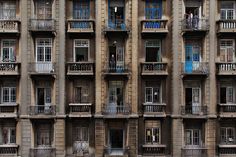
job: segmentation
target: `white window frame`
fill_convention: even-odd
[[[145,87],[145,103],[161,103],[162,101],[162,92],[161,88],[162,90],[161,86],[156,86],[158,87]],[[158,89],[159,89],[159,100],[161,101],[157,102],[153,102],[154,93],[153,92],[155,88]],[[148,97],[147,99],[148,95],[147,97],[147,90],[150,89],[151,91],[151,96],[150,94],[151,98],[151,101],[147,101]]]
[[[36,62],[38,63],[42,62],[41,63],[47,62],[45,63],[51,63],[52,61],[52,55],[53,47],[52,38],[37,38],[36,41],[36,55],[35,59],[36,57]],[[39,61],[38,58],[38,48],[39,48],[42,47],[43,49],[43,61]],[[47,61],[45,60],[46,56],[46,48],[50,48],[51,50],[50,55],[51,57],[50,56],[50,61]],[[47,39],[49,43],[47,46],[44,42],[44,45],[39,45],[39,41],[41,40],[45,42]]]
[[[1,97],[2,95],[1,99],[3,104],[6,103],[16,103],[16,87],[2,87],[1,94],[2,92]],[[9,101],[8,102],[4,101],[4,95],[5,97],[4,92],[5,88],[6,89],[8,90],[8,94],[10,95],[7,96]],[[15,90],[15,101],[13,101],[11,100],[12,96],[12,91]]]
[[[229,52],[227,52],[228,49],[232,49],[233,53],[232,51],[233,55],[232,62],[235,62],[235,40],[233,39],[221,39],[220,42],[219,46],[220,44],[220,58],[222,54],[221,55],[222,51],[225,51],[223,57],[224,55],[224,59],[225,58],[223,62],[230,62],[228,61],[228,57],[229,53],[228,55]],[[227,45],[222,45],[222,42],[227,42],[228,41],[232,42],[232,45],[231,46]],[[221,57],[220,60],[221,62]]]
[[[90,41],[87,39],[74,39],[73,46],[73,58],[75,63],[76,61],[76,48],[87,48],[88,49],[87,54],[87,58],[88,56],[87,61],[89,61],[90,57]],[[76,44],[77,42],[81,44],[78,45]]]
[[[51,4],[51,6],[46,6],[49,4],[47,4],[49,0],[34,0],[35,4],[35,15],[36,17],[34,18],[39,19],[52,19],[53,13],[53,7],[52,9],[53,4],[53,0],[50,0],[49,5]],[[40,12],[38,9],[41,9],[41,11],[43,13],[39,14],[37,13]],[[39,16],[41,15],[42,17]]]
[[[225,92],[226,96],[226,104],[230,104],[235,102],[235,95],[234,97],[235,92],[235,88],[232,86],[220,86],[220,91],[222,87],[223,88],[226,88],[226,94]],[[233,99],[231,103],[229,100],[229,89],[232,89],[232,93],[233,91],[232,95],[232,99]],[[221,90],[220,93],[221,95]],[[221,97],[220,98],[221,100]],[[220,101],[220,103],[221,103],[221,102]]]
[[[154,39],[150,40],[146,40],[145,45],[145,60],[147,60],[147,58],[146,58],[148,51],[147,53],[147,48],[159,48],[159,51],[157,52],[157,56],[159,56],[159,59],[161,62],[162,58],[162,48],[161,44],[162,46],[162,41],[160,39],[152,40]]]
[[[225,13],[225,15],[226,19],[224,20],[228,20],[229,19],[228,16],[228,11],[232,11],[233,13],[233,19],[235,19],[236,15],[235,16],[236,12],[235,14],[236,10],[236,5],[235,1],[231,0],[227,0],[229,1],[221,1],[221,4],[227,2],[233,2],[234,3],[233,8],[222,8],[221,6],[220,11],[220,17],[222,12],[223,10]],[[222,17],[219,18],[223,19],[222,18]]]
[[[161,144],[161,126],[160,121],[148,120],[149,121],[145,121],[145,143],[148,144]],[[151,142],[148,141],[147,133],[148,129],[150,131],[149,134],[151,135],[149,135],[151,138]],[[154,135],[154,131],[156,128],[157,132],[158,135]],[[158,139],[155,139],[156,138]]]
[[[235,128],[233,127],[221,127],[220,130],[220,142],[226,144],[234,144],[236,139],[235,136]],[[233,134],[233,138],[229,138],[228,135],[229,137],[228,132],[230,130],[232,130]],[[223,128],[225,132],[225,137],[223,137],[222,132]]]
[[[16,17],[16,1],[10,0],[4,0],[0,2],[4,5],[0,6],[3,8],[0,8],[0,11],[2,15],[2,17],[0,17],[0,19],[15,19]]]
[[[4,126],[1,128],[2,136],[1,134],[2,138],[2,142],[1,140],[2,144],[6,145],[11,144],[15,144],[16,142],[16,127]],[[7,141],[5,144],[3,135],[5,130],[7,131],[7,136],[6,139],[7,137],[6,141]],[[15,137],[11,134],[12,132],[13,130],[15,133]],[[14,139],[14,142],[11,141],[11,139]]]
[[[185,129],[185,145],[188,146],[201,146],[202,142],[201,135],[201,130],[199,129]],[[194,138],[194,133],[198,132],[196,133],[198,133],[198,137],[195,137]],[[198,139],[198,144],[194,142],[194,140],[195,138]],[[191,133],[190,134],[190,138],[188,137],[187,132]]]
[[[15,62],[16,60],[16,40],[14,39],[3,39],[1,42],[1,61],[6,62]],[[8,49],[8,56],[9,56],[6,60],[5,58],[3,52],[4,54],[3,50],[6,49]],[[4,46],[4,42],[10,42],[8,43],[12,44],[14,45]]]

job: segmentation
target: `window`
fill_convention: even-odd
[[[235,1],[221,1],[221,10],[220,8],[221,19],[226,20],[230,20],[235,19]]]
[[[148,103],[160,103],[160,96],[161,98],[160,88],[158,87],[146,87],[145,90],[145,102]]]
[[[40,38],[36,39],[36,61],[39,62],[51,62],[52,48],[52,39],[48,38]]]
[[[123,24],[124,22],[124,17],[125,11],[124,6],[125,8],[124,0],[118,0],[120,1],[114,0],[109,0],[108,4],[109,6],[108,11],[109,27],[116,28],[122,28],[123,30],[124,26]]]
[[[160,62],[161,60],[161,41],[159,40],[148,40],[150,41],[146,41],[145,47],[146,49],[146,62]]]
[[[146,1],[145,13],[146,19],[161,19],[162,15],[162,0],[146,0]]]
[[[0,129],[0,144],[12,144],[16,143],[16,128],[12,126],[13,127],[9,126],[2,126]]]
[[[145,124],[145,142],[148,144],[159,144],[161,143],[160,136],[161,138],[160,134],[161,130],[160,129],[160,122],[158,121],[146,121]]]
[[[16,57],[15,52],[16,41],[14,40],[4,40],[6,39],[2,40],[1,53],[3,63],[4,62],[12,62],[16,61]]]
[[[73,0],[73,18],[76,19],[89,19],[90,15],[90,1],[88,0]]]
[[[88,86],[84,86],[80,87],[75,87],[75,102],[80,103],[87,103],[89,99],[88,97],[89,95],[89,91]]]
[[[2,103],[15,103],[16,101],[16,87],[3,87],[2,90]]]
[[[235,128],[231,127],[221,127],[220,129],[221,143],[228,144],[234,144],[235,142]]]
[[[51,88],[49,87],[45,87],[47,88],[37,88],[37,94],[36,92],[37,96],[37,105],[48,105],[46,104],[50,105],[51,103]]]
[[[75,127],[73,133],[75,134],[73,136],[75,141],[82,141],[87,142],[89,139],[88,133],[89,131],[87,127]]]
[[[16,2],[12,0],[4,0],[0,2],[0,19],[15,19],[16,17]]]
[[[52,128],[52,124],[38,124],[35,129],[36,131],[36,145],[39,146],[50,146],[52,143],[53,136],[52,133],[53,133]]]
[[[227,86],[229,87],[221,87],[220,90],[220,103],[225,104],[235,103],[234,102],[234,88],[231,86]]]
[[[225,40],[220,40],[220,61],[223,62],[234,62],[235,60],[235,49],[234,40],[227,39],[229,40],[223,39]]]
[[[109,84],[109,101],[110,105],[123,105],[123,96],[124,98],[123,91],[123,81],[110,81]]]
[[[185,144],[188,145],[200,145],[201,143],[201,138],[200,140],[201,136],[201,131],[198,129],[186,129],[185,132]]]
[[[37,19],[51,19],[52,17],[52,0],[35,0],[35,4],[36,16]]]
[[[89,40],[87,40],[75,39],[74,42],[74,58],[75,62],[86,61],[88,61],[89,47]]]

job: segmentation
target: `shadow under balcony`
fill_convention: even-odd
[[[29,63],[29,72],[31,76],[44,75],[55,77],[55,63],[49,62],[32,62],[34,63]]]
[[[29,24],[30,22],[29,31],[30,29],[31,33],[36,34],[45,34],[52,33],[52,34],[56,32],[56,28],[55,21],[56,23],[55,19],[30,19]]]
[[[229,144],[219,144],[218,147],[219,157],[231,157],[236,156],[236,145],[235,140],[233,143]]]
[[[220,103],[218,104],[218,108],[219,116],[222,117],[236,117],[236,103],[232,104],[226,104]]]
[[[92,105],[91,103],[70,103],[69,106],[69,117],[92,117],[91,111]]]
[[[129,147],[123,148],[113,148],[105,147],[104,150],[104,157],[129,157]]]
[[[56,150],[55,148],[44,146],[46,147],[42,147],[30,148],[30,157],[56,157]]]
[[[166,145],[158,144],[144,144],[143,146],[142,144],[143,157],[153,157],[151,156],[165,157],[166,153]]]
[[[184,105],[186,106],[181,106],[181,114],[183,118],[207,118],[208,111],[208,107],[206,105],[200,106]]]
[[[124,19],[116,19],[115,21],[111,21],[111,20],[106,21],[106,24],[104,30],[105,35],[109,36],[110,35],[120,35],[127,36],[130,31]]]
[[[93,76],[94,74],[94,62],[68,62],[67,65],[67,75],[86,75]]]
[[[20,75],[20,63],[12,62],[0,62],[0,75]]]
[[[182,63],[182,75],[183,77],[190,76],[198,76],[207,77],[209,74],[209,66],[207,62],[200,62],[184,61],[186,62]]]
[[[142,28],[142,32],[141,32],[143,37],[155,37],[157,35],[163,35],[163,36],[167,34],[168,33],[168,29],[167,24],[168,20],[166,19],[145,19],[147,20],[142,20],[141,23]]]
[[[29,106],[28,111],[29,115],[33,118],[50,118],[50,117],[54,118],[56,114],[56,105],[53,105],[50,104],[46,105],[35,105]]]
[[[144,114],[143,112],[144,115],[142,116],[147,117],[166,117],[165,111],[166,109],[166,104],[164,103],[143,103],[143,110]]]
[[[68,23],[67,29],[67,33],[69,33],[71,35],[76,35],[78,33],[83,34],[88,36],[92,36],[93,35],[95,31],[94,31],[95,29],[94,20],[88,19],[71,19],[67,21]]]
[[[167,76],[168,74],[168,68],[167,63],[163,62],[144,62],[142,63],[141,64],[141,75],[144,76]]]
[[[129,104],[126,104],[118,105],[114,103],[107,103],[109,104],[104,104],[102,109],[102,113],[105,118],[128,118],[130,116],[131,112],[131,108]]]
[[[191,147],[186,147],[182,148],[182,157],[207,157],[207,148],[198,146],[194,147],[195,146]]]
[[[18,116],[18,104],[14,103],[3,103],[5,104],[0,104],[0,118],[17,118]]]
[[[235,36],[236,34],[236,19],[231,19],[233,20],[221,20],[217,21],[218,31],[219,34],[229,34]]]
[[[0,19],[0,33],[4,33],[9,34],[9,33],[18,34],[20,33],[20,21],[15,19]]]
[[[235,76],[236,74],[236,63],[225,63],[221,62],[223,63],[218,62],[217,64],[216,62],[216,68],[217,68],[216,72],[217,70],[217,75],[223,75],[221,76],[230,75],[228,76],[233,75]]]
[[[16,144],[2,144],[4,145],[0,145],[0,157],[18,157],[17,153],[18,151],[18,147],[20,147]]]
[[[196,19],[194,18],[190,19],[186,19],[182,20],[182,29],[183,35],[205,35],[207,31],[208,32],[210,27],[209,22],[209,20],[207,19]]]

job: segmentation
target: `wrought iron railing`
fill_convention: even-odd
[[[94,21],[87,19],[75,19],[71,20],[68,20],[68,32],[94,32]]]
[[[145,63],[141,63],[142,71],[143,76],[145,74],[167,74],[167,63],[159,62],[143,62]]]
[[[207,157],[207,149],[202,147],[197,148],[199,147],[194,147],[192,148],[182,148],[182,157]]]
[[[93,74],[94,72],[94,62],[71,62],[69,63],[68,64],[68,73],[66,74]]]
[[[0,156],[4,154],[7,156],[8,154],[13,155],[11,154],[17,155],[18,147],[18,145],[14,144],[9,144],[5,145],[0,145]]]
[[[227,112],[226,113],[228,112],[229,113],[236,113],[236,103],[234,104],[218,104],[220,114],[221,113]]]
[[[181,114],[184,115],[190,115],[188,114],[193,115],[207,115],[208,111],[208,107],[204,105],[205,106],[197,106],[187,105],[185,106],[181,106]]]
[[[197,30],[205,31],[209,30],[209,21],[208,19],[190,18],[191,19],[186,19],[182,20],[182,29],[183,31],[187,31],[190,30],[188,31]]]
[[[12,20],[0,19],[0,32],[7,32],[11,33],[13,32],[18,33],[20,31],[20,27],[19,25],[20,21],[16,20]]]
[[[3,74],[14,73],[18,74],[19,72],[19,65],[21,64],[14,62],[0,62],[0,74],[5,73]]]
[[[143,155],[165,155],[166,153],[166,147],[165,145],[153,144],[146,144],[142,146],[143,151]]]
[[[30,25],[29,29],[32,31],[55,31],[55,20],[53,19],[30,19]]]
[[[0,114],[3,113],[17,113],[17,104],[15,103],[3,103],[5,104],[0,104]]]
[[[114,103],[110,103],[108,104],[104,104],[102,110],[103,114],[106,115],[112,115],[116,114],[127,115],[131,113],[131,109],[130,105],[126,104],[127,105],[117,105]]]
[[[141,21],[142,25],[142,32],[159,32],[168,31],[168,29],[167,24],[168,20],[158,19],[151,19],[149,20],[145,20]]]
[[[74,141],[73,146],[73,154],[81,154],[82,155],[89,152],[89,142],[87,141]]]
[[[29,114],[32,115],[55,115],[56,113],[56,105],[52,105],[48,104],[49,105],[39,105],[29,106]]]
[[[185,74],[201,74],[205,75],[209,74],[209,67],[207,62],[199,62],[187,61],[183,63],[182,64],[182,72]]]
[[[55,63],[49,62],[33,62],[35,63],[30,63],[29,66],[29,71],[32,73],[41,73],[54,74],[55,72]]]
[[[51,147],[40,147],[36,148],[30,148],[30,157],[56,157],[56,149]]]
[[[90,103],[71,103],[69,105],[71,115],[72,114],[74,113],[79,114],[91,114],[91,108],[92,104]]]
[[[230,156],[228,157],[236,156],[236,144],[232,145],[229,146],[225,145],[222,147],[223,146],[219,146],[219,153],[220,157],[222,156],[220,155],[226,155],[227,157]]]
[[[116,20],[111,21],[113,20],[109,20],[105,23],[107,23],[106,26],[105,31],[127,31],[127,27],[124,19],[114,19]]]

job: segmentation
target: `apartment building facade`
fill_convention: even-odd
[[[232,157],[236,155],[236,90],[235,73],[236,65],[235,61],[236,23],[236,0],[83,0],[1,0],[0,5],[0,133],[0,157],[23,157],[85,157],[89,156],[104,157],[151,157],[155,156],[192,157]]]

